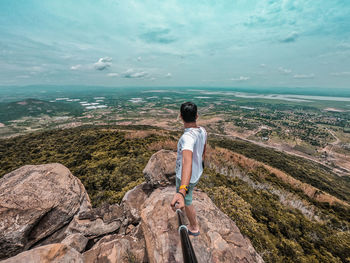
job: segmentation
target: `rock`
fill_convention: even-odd
[[[38,247],[50,244],[56,243],[60,243],[70,234],[68,234],[65,232],[68,226],[68,224],[66,225],[55,232],[46,238],[37,242],[36,244],[32,246],[32,248],[37,247]]]
[[[134,230],[135,226],[131,224],[129,225],[128,226],[125,231],[125,235],[128,235],[129,234]]]
[[[66,245],[57,243],[39,247],[28,251],[23,252],[13,257],[6,259],[8,260],[1,261],[1,263],[50,263],[48,262],[63,263],[71,262],[78,263],[83,263],[83,256],[78,252],[74,249]]]
[[[89,239],[91,239],[115,232],[119,229],[125,219],[124,213],[122,208],[119,205],[115,204],[113,205],[106,205],[102,207],[92,209],[76,215],[70,223],[65,231],[65,236],[70,235],[76,233],[82,234]]]
[[[196,191],[193,193],[194,199],[193,203],[196,210],[201,234],[197,237],[190,237],[199,263],[200,262],[263,262],[263,260],[253,247],[248,239],[243,237],[235,223],[226,215],[218,209],[206,194],[202,192]],[[180,238],[178,232],[178,224],[176,215],[170,207],[171,200],[175,191],[175,187],[167,187],[167,188],[155,190],[145,202],[142,207],[141,218],[141,223],[146,243],[148,257],[150,262],[183,262]]]
[[[146,166],[143,171],[146,181],[154,187],[173,185],[175,184],[175,169],[176,163],[177,153],[172,151],[166,150],[160,150],[152,155]]]
[[[123,209],[127,215],[128,220],[129,219],[130,223],[136,224],[136,223],[140,222],[140,213],[141,213],[140,209],[142,205],[148,196],[146,191],[144,189],[145,185],[146,186],[146,182],[141,184],[128,191],[124,196],[122,200]]]
[[[60,243],[65,244],[75,249],[79,252],[85,251],[84,250],[87,244],[88,240],[86,237],[78,233],[77,234],[73,234],[66,237],[66,238]]]
[[[7,258],[33,246],[34,244],[50,235],[57,230],[61,228],[71,220],[73,216],[82,211],[88,210],[91,206],[89,198],[84,187],[78,178],[74,177],[68,169],[64,165],[53,163],[55,164],[37,165],[26,165],[4,176],[0,180],[0,259]]]
[[[134,236],[116,234],[103,237],[93,248],[83,254],[84,258],[84,262],[88,263],[97,262],[115,263],[126,262],[148,262],[147,257],[145,251],[145,242],[143,238],[140,239]]]
[[[117,220],[121,221],[124,218],[123,209],[117,204],[110,205],[108,204],[103,205],[103,206],[86,211],[82,212],[78,216],[80,220],[88,220],[92,221],[100,218],[107,224]]]

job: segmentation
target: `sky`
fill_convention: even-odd
[[[0,86],[44,84],[57,85],[146,86],[157,86],[276,87],[307,87],[350,88],[350,0],[283,0],[279,1],[265,0],[205,0],[182,1],[168,0],[73,0],[0,0]]]

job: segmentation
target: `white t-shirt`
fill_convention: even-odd
[[[196,183],[199,179],[202,174],[203,170],[202,163],[202,158],[204,147],[206,143],[207,138],[207,134],[203,126],[198,128],[186,128],[183,134],[178,142],[177,149],[176,172],[177,178],[181,179],[182,167],[182,150],[189,150],[193,152],[192,161],[192,173],[190,183]]]

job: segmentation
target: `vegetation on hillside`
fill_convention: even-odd
[[[63,102],[55,101],[57,102],[50,102],[42,100],[34,99],[26,99],[22,101],[4,103],[0,103],[0,122],[7,123],[12,120],[17,120],[23,117],[29,116],[36,117],[41,115],[56,116],[61,116],[65,113],[73,116],[77,116],[81,115],[83,111],[83,107],[79,104],[74,104]]]
[[[234,220],[241,232],[249,238],[255,248],[262,256],[266,262],[350,262],[350,234],[348,229],[344,231],[337,229],[336,224],[348,224],[348,222],[334,220],[333,224],[312,221],[306,218],[299,210],[283,206],[275,195],[263,189],[258,190],[253,188],[247,183],[239,179],[220,174],[210,169],[206,169],[200,182],[199,187],[206,192],[220,209]]]
[[[198,186],[208,194],[219,208],[234,220],[242,233],[248,237],[266,262],[350,262],[350,237],[349,230],[350,210],[346,207],[317,202],[304,194],[301,190],[295,189],[263,167],[252,165],[244,160],[227,159],[236,170],[236,174],[244,176],[240,178],[230,174],[217,173],[214,169],[206,168]],[[74,175],[80,178],[88,192],[94,206],[98,206],[105,202],[118,203],[127,191],[143,181],[142,171],[152,154],[161,148],[176,149],[176,141],[180,134],[176,132],[160,131],[147,126],[119,126],[101,127],[83,127],[34,133],[5,140],[0,140],[0,177],[9,172],[26,164],[40,164],[58,161],[68,167]],[[241,141],[220,140],[216,138],[210,140],[213,152],[217,151],[214,146],[221,146],[276,167],[301,181],[310,183],[319,188],[332,187],[333,192],[323,189],[329,193],[339,193],[338,197],[347,201],[349,191],[346,179],[339,184],[335,176],[324,168],[311,162]],[[313,207],[319,220],[308,217],[297,207],[296,208],[282,202],[280,197],[277,193],[289,193],[288,197],[295,198],[307,206]],[[220,161],[226,161],[222,156]]]
[[[152,143],[160,140],[161,136],[152,134],[144,138],[128,138],[125,136],[126,132],[114,129],[80,127],[75,129],[54,130],[26,135],[0,141],[0,177],[7,173],[27,164],[41,164],[55,162],[61,163],[70,169],[71,172],[81,180],[89,194],[93,205],[97,206],[105,202],[113,203],[120,202],[125,192],[143,181],[143,176],[142,171],[154,151],[148,150],[147,146]]]
[[[348,202],[350,201],[350,177],[346,176],[339,176],[335,174],[328,168],[317,163],[298,156],[291,155],[269,148],[260,146],[241,140],[231,140],[223,138],[215,138],[210,140],[211,146],[217,146],[225,148],[261,162],[268,164],[283,171],[301,181],[309,184],[319,189]]]

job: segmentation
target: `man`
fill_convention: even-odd
[[[171,203],[171,207],[175,212],[175,206],[177,203],[177,208],[182,209],[185,207],[186,214],[189,221],[188,232],[190,235],[199,236],[199,227],[196,218],[196,213],[192,203],[192,194],[194,188],[198,182],[203,171],[203,167],[206,144],[207,134],[204,128],[197,126],[196,121],[198,117],[197,112],[197,106],[191,102],[186,102],[181,105],[180,112],[181,119],[183,120],[185,130],[178,142],[177,149],[176,172],[176,192]]]

